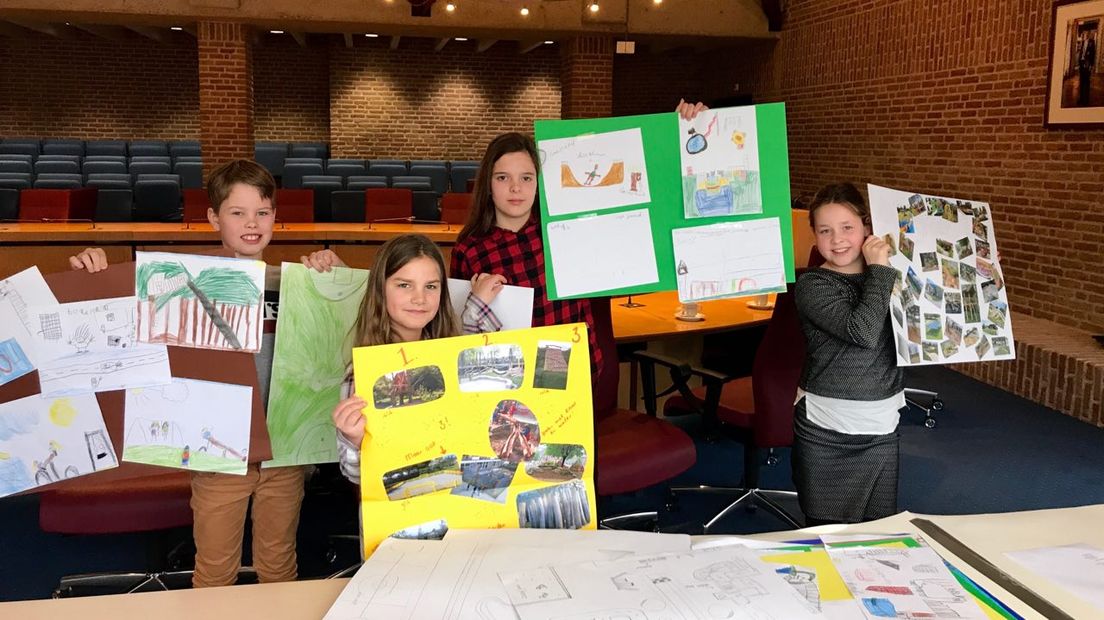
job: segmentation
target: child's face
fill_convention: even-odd
[[[393,332],[404,342],[419,341],[424,327],[432,321],[438,312],[441,299],[442,275],[435,260],[425,256],[420,256],[411,260],[387,279],[384,284],[386,304],[386,308]]]
[[[496,214],[496,224],[502,228],[517,231],[528,221],[535,199],[537,188],[537,174],[533,160],[527,152],[522,151],[504,154],[494,163],[491,180],[491,192]]]
[[[815,212],[814,232],[817,250],[827,259],[823,267],[843,273],[860,273],[865,265],[862,252],[863,243],[870,232],[869,227],[864,225],[859,216],[848,206],[836,203],[829,203],[818,208]]]
[[[274,208],[270,200],[261,198],[260,190],[250,185],[239,183],[233,186],[229,195],[222,203],[217,215],[212,208],[208,210],[208,220],[220,234],[223,246],[234,251],[237,258],[260,259],[264,249],[271,240],[274,222]]]

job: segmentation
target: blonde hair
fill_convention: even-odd
[[[412,260],[421,257],[429,257],[437,265],[441,280],[440,304],[436,314],[422,330],[421,340],[455,336],[459,334],[458,323],[450,301],[444,259],[437,245],[422,234],[407,234],[392,238],[381,247],[372,266],[368,280],[368,287],[361,309],[356,330],[356,346],[371,346],[398,342],[392,329],[391,320],[387,313],[385,284],[387,279]]]

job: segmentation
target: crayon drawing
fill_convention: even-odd
[[[86,394],[72,397],[51,398],[36,395],[0,404],[0,497],[71,478],[116,467],[118,463],[95,396]]]
[[[760,294],[785,290],[786,278],[779,222],[778,218],[763,219],[707,225],[673,230],[673,243],[679,299],[683,302]]]
[[[649,182],[646,167],[642,136],[639,128],[542,141],[538,144],[544,171],[544,186],[549,214],[554,216],[589,211],[595,211],[650,202]]]
[[[274,458],[264,466],[273,466],[337,462],[336,431],[329,414],[340,399],[341,386],[349,371],[356,324],[367,287],[368,270],[339,267],[321,274],[300,264],[284,263],[282,267],[279,320],[277,324],[270,392],[267,409],[267,422]]]
[[[248,386],[175,378],[170,385],[127,390],[125,400],[123,461],[175,468],[244,475],[246,473],[252,408],[252,388]]]
[[[136,252],[136,294],[138,298],[137,337],[140,342],[222,350],[257,352],[260,348],[265,263],[259,261],[209,256]]]
[[[3,385],[32,371],[33,366],[15,338],[10,338],[0,342],[0,385]]]
[[[30,307],[38,305],[57,305],[57,299],[50,290],[37,267],[31,267],[25,270],[0,281],[0,342],[13,338],[32,366],[37,366],[39,359],[36,348],[34,334],[39,330],[28,311]],[[18,378],[13,376],[8,379]]]
[[[691,121],[679,118],[679,126],[684,146],[680,151],[684,214],[686,218],[708,217],[763,213],[755,107],[747,106],[704,111]]]

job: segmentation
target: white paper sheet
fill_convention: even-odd
[[[59,481],[116,467],[117,460],[95,396],[87,394],[78,396],[52,398],[36,395],[0,404],[0,497]]]
[[[1029,570],[1054,582],[1061,588],[1099,608],[1104,617],[1104,549],[1086,544],[1074,544],[1056,547],[1046,547],[1004,553],[1008,557]]]
[[[746,106],[703,111],[690,121],[679,118],[679,135],[683,145],[680,149],[684,212],[686,218],[762,213],[761,180],[758,153],[758,144],[755,106]]]
[[[499,293],[489,306],[503,325],[502,330],[522,329],[532,327],[534,289],[526,287],[507,285],[503,286]],[[461,317],[467,298],[471,291],[471,281],[451,278],[448,281],[450,299],[456,316]]]
[[[31,364],[38,366],[39,356],[36,350],[34,334],[39,331],[39,327],[32,320],[27,308],[32,306],[58,304],[57,299],[51,292],[36,265],[0,281],[0,342],[13,337]]]
[[[672,230],[677,283],[680,302],[684,302],[752,295],[785,290],[786,284],[781,234],[778,217],[740,222],[732,222]]]
[[[251,421],[252,387],[180,378],[173,378],[170,385],[127,390],[125,403],[123,460],[175,468],[244,475],[246,471]]]
[[[563,298],[657,282],[658,276],[649,212],[644,209],[557,222],[548,225],[546,242],[551,256],[557,294]]]
[[[623,206],[647,203],[651,201],[642,137],[639,127],[617,131],[541,141],[537,145],[541,153],[545,194],[548,212],[552,216],[601,210]]]
[[[688,550],[689,536],[631,532],[504,529],[499,530],[450,530],[443,541],[386,539],[361,567],[326,615],[327,620],[388,618],[393,619],[446,619],[515,620],[517,616],[498,577],[499,571],[535,568],[553,562],[572,562],[625,557],[635,552],[656,552]]]
[[[167,348],[163,345],[154,345],[137,342],[135,337],[137,304],[136,297],[124,297],[31,307],[28,312],[39,329],[34,335],[36,349],[40,357],[39,369],[42,393],[49,395],[75,394],[168,384],[171,379]]]

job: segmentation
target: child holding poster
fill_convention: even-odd
[[[416,233],[394,237],[382,246],[370,271],[368,286],[357,327],[356,346],[370,346],[456,336],[459,331],[450,301],[443,257],[438,247],[427,237]],[[360,448],[365,436],[365,418],[361,411],[370,404],[354,393],[353,375],[351,368],[342,390],[343,400],[333,409],[332,418],[338,431],[338,452],[341,471],[348,480],[360,483]]]
[[[809,270],[796,280],[795,299],[807,342],[807,352],[794,414],[793,476],[808,525],[832,522],[861,522],[896,514],[899,449],[899,410],[905,406],[902,370],[897,367],[888,306],[897,272],[889,265],[889,246],[883,239],[872,235],[869,211],[861,194],[850,182],[822,187],[810,206],[810,219],[818,250],[826,259],[822,267]]]

